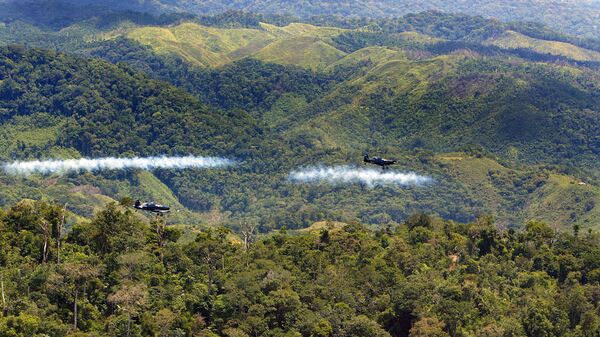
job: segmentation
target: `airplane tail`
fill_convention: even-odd
[[[139,208],[141,204],[140,200],[136,200],[135,205],[136,209],[138,206]]]

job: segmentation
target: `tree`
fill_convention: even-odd
[[[584,337],[594,337],[600,335],[600,319],[597,312],[593,310],[586,311],[582,316],[580,325],[582,333]]]
[[[166,220],[161,216],[156,216],[151,223],[151,227],[152,227],[154,231],[159,253],[159,258],[161,263],[165,262],[164,261],[164,254],[163,250],[167,240],[166,225]]]
[[[296,315],[297,310],[301,307],[301,303],[298,294],[292,290],[288,289],[280,289],[269,292],[263,303],[270,321],[272,327],[288,328],[293,326],[297,316]]]
[[[50,247],[52,235],[60,220],[61,209],[57,206],[43,201],[38,201],[24,200],[13,206],[7,214],[6,219],[7,224],[14,234],[21,232],[21,235],[24,239],[30,236],[33,240],[24,240],[21,248],[22,254],[26,253],[33,256],[38,259],[43,263],[47,262],[50,251]],[[32,246],[39,244],[36,248]],[[17,236],[17,240],[22,239]]]
[[[223,269],[224,265],[223,260],[225,256],[226,248],[227,233],[223,231],[216,231],[210,230],[206,232],[198,235],[194,243],[191,244],[189,248],[193,257],[200,265],[204,267],[206,271],[208,292],[209,298],[213,293],[213,284],[215,271],[221,266]]]
[[[65,203],[61,213],[60,220],[57,225],[56,228],[56,251],[57,263],[60,264],[61,260],[60,261],[61,246],[62,236],[66,219],[67,211],[67,203]]]
[[[98,213],[90,224],[89,240],[95,252],[102,256],[111,253],[129,251],[141,247],[146,236],[139,234],[144,232],[144,227],[132,214],[129,210],[123,211],[118,207],[116,203],[109,203],[104,210]]]
[[[257,227],[256,223],[244,221],[241,229],[241,233],[244,241],[244,247],[245,251],[248,251],[252,242],[254,238],[255,232]]]
[[[425,317],[418,320],[410,330],[409,337],[448,337],[451,336],[444,331],[445,324],[441,321],[435,317]]]
[[[368,316],[361,315],[353,317],[350,321],[346,323],[345,332],[344,336],[353,337],[389,337],[390,335],[375,322],[367,317]]]
[[[118,290],[109,295],[107,299],[112,304],[117,306],[117,311],[121,311],[125,313],[127,318],[127,324],[126,328],[127,336],[130,336],[131,330],[131,321],[132,317],[136,317],[140,314],[139,309],[143,308],[146,304],[148,295],[147,286],[141,283],[126,283],[121,285]]]
[[[41,218],[39,225],[43,237],[42,256],[41,261],[42,259],[42,263],[45,263],[47,259],[49,251],[49,246],[48,248],[50,237],[51,239],[51,226],[49,222],[45,219]]]
[[[177,315],[167,308],[163,308],[154,315],[154,319],[159,331],[158,332],[158,337],[171,337],[170,332],[172,327],[177,319]]]
[[[83,256],[78,256],[74,262],[67,262],[60,265],[57,268],[50,279],[50,284],[55,292],[60,293],[65,293],[69,297],[73,304],[72,314],[73,318],[73,327],[76,331],[78,328],[78,319],[79,315],[78,310],[79,298],[81,294],[81,290],[94,279],[100,275],[100,267],[96,260]]]
[[[411,230],[417,227],[421,227],[430,228],[432,227],[433,222],[432,218],[428,215],[423,213],[417,213],[419,214],[414,214],[408,217],[409,218],[405,221],[405,225]]]
[[[526,315],[523,319],[523,326],[528,337],[547,337],[552,336],[553,327],[552,323],[548,318],[548,314],[546,309],[540,306],[531,305],[528,309]]]

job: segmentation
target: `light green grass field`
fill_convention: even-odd
[[[560,226],[566,224],[578,224],[584,229],[591,228],[596,230],[600,229],[600,188],[580,181],[572,177],[561,175],[551,175],[548,183],[532,195],[528,207],[528,217],[534,219],[543,221],[553,226]]]
[[[502,48],[509,49],[524,48],[543,53],[565,57],[580,61],[600,61],[600,53],[595,51],[589,50],[564,42],[543,40],[534,38],[512,31],[508,31],[497,37],[491,38],[484,42],[484,44],[497,46]]]
[[[262,24],[260,29],[225,29],[208,27],[193,23],[184,23],[173,27],[142,27],[129,31],[127,37],[149,46],[159,53],[177,55],[190,62],[206,67],[215,67],[226,64],[245,57],[253,57],[264,61],[282,64],[292,64],[311,69],[323,68],[346,55],[329,44],[329,38],[340,33],[344,30],[336,28],[318,27],[312,25],[295,23],[284,27],[279,27],[267,24]]]

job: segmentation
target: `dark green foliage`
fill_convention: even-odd
[[[486,19],[482,17],[457,14],[453,15],[440,12],[425,12],[416,14],[409,14],[401,18],[377,21],[372,26],[374,30],[379,30],[388,33],[395,33],[407,31],[416,31],[428,35],[449,40],[477,41],[479,42],[500,33],[505,30],[504,25],[498,21]]]
[[[290,15],[268,14],[262,14],[231,9],[224,12],[211,15],[202,15],[197,17],[196,21],[201,24],[207,26],[211,26],[225,28],[258,28],[261,22],[266,23],[274,24],[278,26],[284,26],[292,22],[299,22],[299,19]]]
[[[462,2],[443,0],[419,0],[408,2],[401,2],[394,0],[378,0],[374,1],[360,0],[299,1],[295,0],[210,0],[206,1],[162,0],[157,2],[171,10],[181,10],[198,14],[215,13],[221,13],[230,10],[250,11],[263,14],[268,13],[293,15],[305,19],[316,17],[315,21],[322,21],[363,22],[368,19],[379,18],[399,17],[407,14],[434,10],[449,13],[461,13],[469,15],[480,15],[497,19],[505,22],[524,21],[541,22],[557,30],[574,35],[598,38],[597,16],[600,9],[597,3],[592,1],[580,2],[565,2],[530,0],[523,1],[511,0],[501,2],[485,0],[462,1]],[[100,2],[114,7],[143,10],[156,10],[160,7],[148,6],[148,2],[133,4],[128,3],[124,4],[115,0],[102,0]],[[338,17],[333,20],[322,17]]]
[[[519,49],[507,51],[496,47],[480,45],[481,42],[499,35],[508,30],[516,31],[528,36],[545,40],[566,42],[588,49],[600,51],[600,39],[582,39],[558,33],[541,24],[515,22],[511,23],[503,23],[498,21],[477,16],[472,16],[460,14],[449,14],[435,11],[415,14],[409,14],[399,18],[374,20],[369,22],[365,31],[352,31],[344,33],[334,38],[337,47],[345,51],[350,52],[369,46],[376,45],[428,50],[438,54],[446,54],[458,49],[469,49],[487,55],[494,56],[515,55],[537,61],[560,60],[565,58],[537,53],[523,49]],[[397,34],[403,32],[416,32],[446,40],[442,42],[433,43],[425,45],[407,41],[401,38]]]
[[[473,223],[459,224],[422,214],[411,217],[408,226],[373,232],[356,223],[328,231],[327,239],[317,232],[288,235],[285,231],[261,237],[248,247],[232,242],[230,232],[220,227],[201,232],[187,227],[181,241],[167,235],[160,245],[155,232],[156,221],[145,222],[130,211],[114,204],[109,205],[89,221],[79,222],[61,238],[61,263],[53,259],[39,261],[37,248],[44,238],[43,233],[25,230],[38,227],[42,220],[53,221],[53,211],[61,207],[41,202],[23,201],[0,214],[0,243],[4,256],[0,261],[0,275],[4,298],[0,322],[0,336],[29,336],[42,332],[56,337],[85,335],[120,336],[213,336],[379,336],[444,337],[465,334],[480,336],[597,336],[600,331],[598,295],[600,284],[592,280],[598,261],[584,257],[600,254],[600,240],[597,235],[574,236],[553,231],[543,223],[529,223],[523,232],[497,230],[489,219],[482,218]],[[542,256],[549,261],[570,261],[565,278],[546,265],[536,264],[536,258]],[[412,241],[412,231],[428,230],[430,238]],[[485,251],[471,248],[483,246],[492,241],[504,248]],[[50,256],[57,256],[56,237],[50,236]]]
[[[329,76],[312,72],[298,67],[269,64],[254,59],[243,59],[218,69],[205,69],[192,66],[179,59],[157,56],[148,48],[128,39],[120,38],[116,40],[102,43],[92,50],[91,56],[103,58],[113,63],[123,62],[158,79],[171,83],[197,96],[200,100],[213,106],[228,110],[235,109],[242,109],[252,111],[261,111],[268,110],[283,94],[290,93],[303,96],[307,101],[311,101],[318,97],[328,90],[333,79]]]
[[[59,139],[60,145],[76,148],[82,154],[91,156],[106,155],[120,155],[137,153],[146,155],[157,154],[196,153],[202,151],[224,151],[226,146],[215,140],[216,132],[236,142],[244,142],[249,135],[241,135],[247,131],[261,133],[258,129],[253,128],[251,119],[233,122],[233,114],[211,112],[208,108],[186,93],[137,73],[128,68],[114,66],[102,61],[83,62],[79,59],[42,51],[30,51],[16,46],[1,49],[0,79],[5,80],[0,86],[1,108],[5,111],[0,119],[4,122],[21,115],[43,112],[62,118],[65,128]],[[21,72],[26,69],[30,69],[26,76]],[[231,123],[244,123],[239,126]],[[174,129],[173,125],[181,126]]]
[[[9,1],[0,3],[0,21],[7,23],[18,21],[26,22],[38,27],[59,30],[66,27],[84,22],[90,23],[100,28],[108,28],[124,20],[128,20],[137,24],[144,25],[159,25],[170,24],[185,19],[191,19],[195,15],[187,14],[163,14],[159,16],[144,12],[138,12],[125,8],[117,8],[109,6],[100,2],[83,6],[79,3],[57,0],[40,0],[36,1],[26,0],[24,1]]]

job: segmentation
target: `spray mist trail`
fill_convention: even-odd
[[[300,169],[291,172],[289,176],[289,180],[299,183],[316,183],[325,182],[333,184],[340,184],[363,183],[370,187],[380,185],[398,185],[402,186],[415,185],[421,185],[433,182],[431,177],[419,175],[413,172],[401,172],[387,171],[372,169],[364,169],[348,166],[336,166],[334,167],[320,167]]]
[[[28,175],[34,173],[48,174],[53,173],[62,173],[84,171],[117,170],[126,169],[142,169],[146,170],[161,169],[209,168],[225,167],[235,163],[229,159],[214,157],[207,157],[185,156],[183,157],[150,157],[118,158],[112,157],[92,159],[83,158],[78,159],[35,161],[18,161],[4,164],[3,168],[6,173],[17,175]]]

